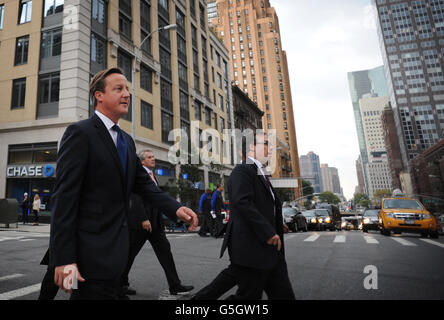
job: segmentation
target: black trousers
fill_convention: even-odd
[[[199,231],[199,235],[201,236],[205,236],[207,232],[208,233],[213,234],[213,225],[214,225],[212,216],[211,216],[210,212],[204,212],[203,215],[203,221],[201,227]]]
[[[38,300],[54,300],[54,299],[58,292],[59,288],[54,282],[54,273],[55,269],[50,267],[49,266],[42,281],[41,288],[39,295]]]
[[[96,280],[88,279],[84,282],[78,282],[78,289],[74,290],[71,295],[70,300],[118,300],[118,296],[120,292],[120,279],[102,280]]]
[[[246,267],[234,264],[230,264],[228,268],[223,270],[210,284],[199,291],[193,299],[198,300],[215,300],[217,299],[237,284],[238,288],[237,292],[233,295],[229,296],[226,300],[261,300],[264,291],[269,300],[295,300],[295,296],[289,279],[287,267],[284,256],[282,254],[277,264],[272,270],[265,270]]]
[[[170,244],[163,230],[156,229],[151,233],[142,229],[130,229],[129,238],[130,245],[128,263],[125,271],[122,277],[122,285],[129,285],[129,281],[128,276],[134,261],[136,257],[147,240],[149,241],[155,253],[157,258],[163,269],[166,276],[169,287],[171,290],[181,284],[176,268],[172,253]]]

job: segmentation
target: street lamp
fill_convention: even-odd
[[[131,100],[132,127],[132,137],[135,143],[135,84],[136,62],[136,58],[137,60],[136,54],[134,60],[132,67],[132,93],[131,97],[132,101]],[[157,29],[147,35],[142,41],[140,45],[140,49],[142,47],[145,41],[151,37],[154,33],[159,32],[166,30],[172,30],[177,28],[177,24],[172,24],[165,26]]]

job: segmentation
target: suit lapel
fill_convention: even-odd
[[[261,173],[259,168],[258,168],[256,164],[253,164],[254,169],[259,179],[262,183],[266,189],[267,190],[267,194],[272,198],[273,198],[272,193],[271,195],[270,187],[264,176]],[[273,191],[274,193],[274,190]]]
[[[117,149],[109,133],[101,119],[95,114],[92,116],[93,119],[96,127],[100,136],[101,136],[102,140],[106,147],[106,148],[109,152],[110,153],[114,163],[117,167],[121,177],[122,181],[126,180],[124,179],[123,168],[118,154]]]

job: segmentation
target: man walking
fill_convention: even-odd
[[[243,153],[247,162],[237,165],[231,174],[228,187],[230,203],[230,218],[221,251],[221,258],[228,247],[231,264],[208,286],[199,291],[194,298],[195,300],[217,297],[235,283],[239,285],[235,295],[230,296],[231,299],[261,300],[264,290],[269,299],[294,300],[295,296],[290,282],[284,253],[283,236],[282,205],[274,190],[264,169],[267,162],[269,153],[267,136],[262,132],[258,132],[254,137],[253,143],[246,144],[246,139],[243,140]]]
[[[199,232],[200,237],[206,237],[208,231],[211,235],[212,233],[214,223],[213,222],[213,218],[210,212],[211,210],[211,201],[212,197],[211,193],[211,189],[206,189],[205,193],[201,196],[199,204],[199,211],[201,212],[203,219]]]
[[[175,295],[179,294],[182,295],[187,294],[195,287],[182,285],[178,275],[172,253],[170,244],[166,236],[162,222],[162,214],[158,209],[153,207],[147,202],[142,201],[140,197],[136,195],[132,195],[130,212],[129,225],[130,229],[129,232],[130,246],[128,264],[122,277],[122,281],[124,285],[123,294],[136,294],[135,290],[129,288],[129,281],[128,276],[134,261],[136,257],[147,240],[149,241],[165,273],[169,287],[170,294]],[[144,150],[138,155],[142,165],[149,177],[157,186],[158,184],[153,172],[155,166],[155,156],[151,150]]]
[[[224,204],[222,196],[222,193],[224,189],[222,185],[218,185],[218,186],[214,193],[213,194],[211,202],[211,206],[212,212],[216,216],[214,220],[213,233],[212,232],[213,237],[217,238],[222,236],[223,235],[224,227],[223,221],[224,217],[221,213],[222,209],[227,210],[226,206]]]
[[[130,193],[136,193],[153,206],[161,209],[171,219],[179,218],[190,223],[190,230],[197,228],[197,216],[192,210],[184,207],[168,194],[161,191],[149,177],[137,157],[134,141],[119,127],[119,119],[128,113],[130,98],[127,80],[120,68],[111,68],[95,74],[90,85],[90,92],[94,100],[95,114],[90,118],[71,125],[66,129],[61,141],[57,162],[57,174],[52,201],[52,209],[50,243],[50,267],[55,267],[54,281],[59,287],[72,294],[70,299],[117,299],[122,274],[127,264],[129,251],[128,217]],[[78,280],[78,289],[73,291],[75,285]]]

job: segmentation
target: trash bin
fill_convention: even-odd
[[[7,199],[0,199],[0,224],[6,224],[6,227],[9,228],[9,224],[18,223],[18,203],[17,199],[13,198],[9,198]]]

